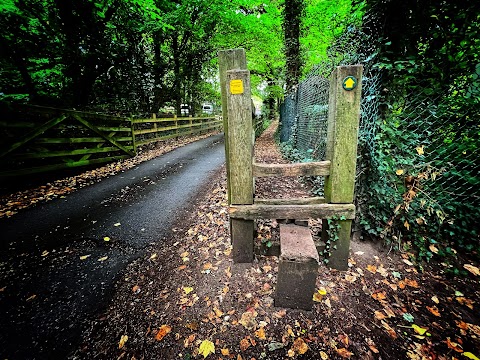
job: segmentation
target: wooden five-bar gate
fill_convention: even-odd
[[[221,128],[222,120],[220,116],[200,117],[181,117],[157,118],[154,113],[151,118],[138,118],[106,115],[97,113],[35,106],[12,106],[12,109],[4,109],[0,121],[0,178],[51,171],[110,162],[131,157],[135,155],[139,146],[179,136],[197,134]]]
[[[274,219],[299,219],[318,218],[323,219],[324,230],[327,224],[326,219],[336,218],[340,226],[336,243],[336,247],[332,249],[329,264],[332,268],[347,269],[350,244],[351,223],[355,216],[355,207],[353,203],[361,89],[362,66],[340,66],[331,74],[327,139],[326,161],[290,164],[266,164],[256,163],[253,157],[253,131],[252,127],[250,78],[243,49],[219,51],[219,63],[226,142],[228,191],[233,258],[235,262],[252,262],[254,257],[254,220],[259,218]],[[255,198],[254,178],[263,176],[325,176],[325,197],[315,197],[307,199],[261,199]]]

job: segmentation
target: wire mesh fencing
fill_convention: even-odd
[[[356,181],[357,229],[361,228],[363,234],[385,237],[389,242],[400,241],[400,236],[418,243],[424,242],[423,249],[437,241],[450,238],[457,243],[478,242],[478,232],[470,230],[479,227],[476,223],[480,213],[480,88],[471,82],[456,83],[440,94],[419,86],[410,86],[407,90],[397,87],[388,94],[384,88],[384,76],[388,74],[376,67],[375,49],[371,47],[342,54],[342,44],[352,44],[352,38],[364,36],[352,31],[339,40],[334,61],[321,64],[305,77],[292,94],[287,95],[280,109],[280,138],[284,154],[295,161],[318,161],[325,160],[329,81],[326,77],[336,65],[364,64]],[[323,178],[315,178],[313,181],[317,195],[323,195]],[[475,79],[480,79],[480,63],[472,71]]]

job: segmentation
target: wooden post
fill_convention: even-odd
[[[330,174],[325,180],[325,196],[327,203],[338,204],[352,204],[354,197],[354,191],[356,168],[357,149],[361,94],[361,82],[363,69],[361,65],[337,67],[332,73],[330,82],[329,105],[326,156],[326,160],[331,161]],[[330,267],[341,270],[347,270],[350,245],[351,226],[352,220],[339,220],[340,229],[338,233],[339,238],[332,246],[332,253],[328,263]],[[327,221],[323,220],[323,229],[327,229]],[[337,248],[333,249],[333,245]]]
[[[135,156],[137,153],[137,146],[135,136],[135,125],[133,120],[133,116],[134,115],[130,114],[130,118],[129,118],[131,130],[132,142],[132,150]]]
[[[229,204],[242,205],[253,205],[253,177],[252,162],[253,154],[251,100],[250,75],[249,70],[230,70],[226,72],[228,131],[226,141],[228,150],[226,157],[230,169],[228,185],[230,194]],[[254,220],[231,219],[230,225],[233,249],[233,260],[237,263],[248,263],[253,261],[254,255],[254,244],[253,240]]]
[[[227,83],[226,78],[228,70],[236,69],[245,70],[247,69],[247,65],[245,51],[244,49],[232,49],[228,50],[223,50],[218,52],[219,62],[219,70],[222,101],[222,111],[225,140],[225,153],[229,154],[228,141],[226,140],[228,137],[228,122],[227,99]],[[227,189],[229,204],[231,199],[229,182],[230,180],[230,169],[228,156],[226,156],[227,185]]]

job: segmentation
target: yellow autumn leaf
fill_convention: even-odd
[[[128,336],[126,335],[122,335],[119,342],[118,348],[121,349],[123,348],[128,339]]]
[[[214,344],[210,341],[208,340],[204,340],[200,345],[199,350],[199,354],[204,356],[202,357],[206,358],[209,354],[211,354],[215,353],[215,348]]]
[[[103,240],[107,242],[111,240],[110,239],[109,237],[104,237]]]
[[[439,301],[438,297],[434,295],[431,299],[434,303],[439,304]]]
[[[89,253],[88,255],[84,255],[79,257],[81,259],[79,260],[84,260],[91,256]]]
[[[193,290],[193,287],[183,287],[183,290],[187,296],[190,292],[194,291]]]
[[[265,332],[264,327],[260,327],[260,329],[255,332],[255,336],[259,339],[262,340],[266,340],[266,336]]]
[[[416,152],[417,150],[418,155],[423,155],[424,153],[424,145],[418,147],[416,147]]]
[[[470,352],[466,352],[462,353],[462,356],[464,356],[470,359],[475,360],[480,360],[479,358],[472,353]]]
[[[114,226],[117,227],[121,225],[121,223],[115,223]]]
[[[313,297],[313,301],[317,302],[321,302],[323,297],[323,295],[321,295],[319,291],[318,291],[314,293]]]
[[[405,220],[404,225],[404,226],[408,231],[410,229],[410,225],[407,220],[406,222]]]
[[[155,253],[151,255],[149,259],[150,260],[152,260],[156,258],[157,256],[157,254]]]
[[[396,169],[396,174],[399,176],[404,174],[404,170],[402,169],[398,169],[397,171]]]
[[[436,254],[437,254],[439,250],[438,251],[438,247],[437,249],[434,244],[431,244],[429,247],[430,251],[431,251]]]
[[[320,355],[322,360],[328,360],[329,358],[327,354],[323,351],[320,351]]]
[[[102,257],[98,259],[97,260],[97,261],[102,262],[108,259],[108,256],[103,256],[105,257]]]
[[[428,329],[429,328],[423,328],[415,324],[414,324],[410,326],[414,329],[416,333],[420,335],[424,335]]]
[[[230,355],[229,350],[228,348],[222,348],[221,350],[221,354],[224,356],[228,356]]]

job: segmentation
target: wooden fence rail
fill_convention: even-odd
[[[222,128],[222,117],[176,118],[133,119],[129,117],[114,116],[80,111],[34,106],[13,106],[7,110],[3,109],[0,121],[0,178],[106,163],[134,156],[139,146],[170,138],[186,135],[191,135]]]

